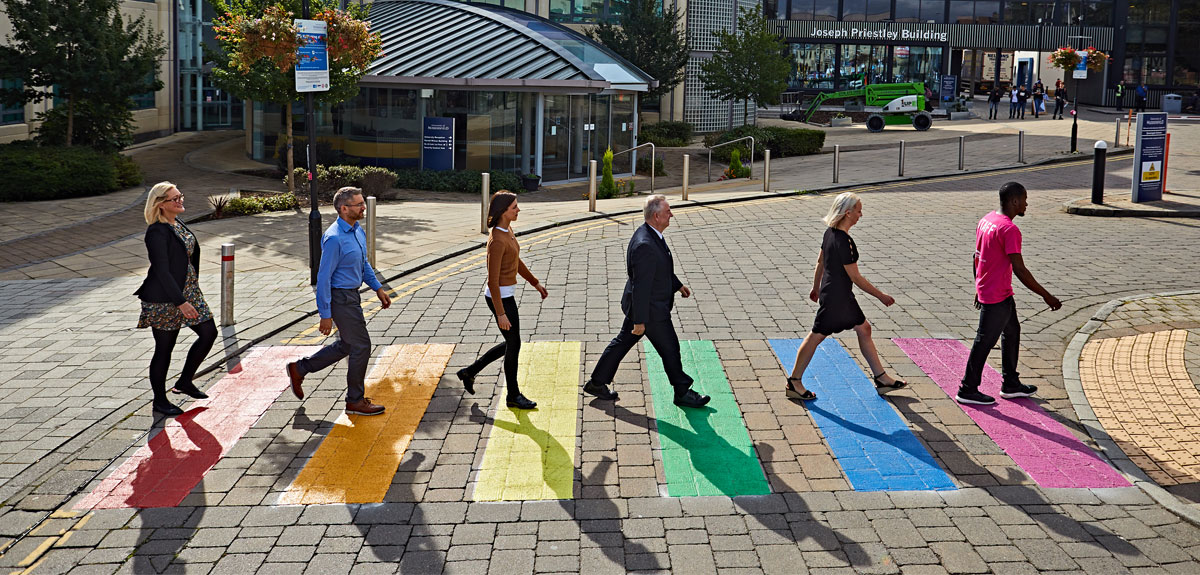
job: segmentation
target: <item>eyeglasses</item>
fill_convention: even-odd
[[[184,197],[186,197],[182,194],[176,197],[168,199],[169,198],[165,198],[161,201],[163,202],[183,203]]]
[[[350,207],[354,208],[358,207],[362,207],[366,205],[365,202],[360,202],[362,203],[344,204],[345,207]]]

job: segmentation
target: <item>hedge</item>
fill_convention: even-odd
[[[363,167],[343,165],[327,166],[318,164],[318,198],[325,203],[332,202],[333,196],[338,189],[348,186],[360,187],[366,196],[374,196],[378,197],[395,186],[397,177],[396,173],[384,168],[372,166]],[[309,172],[303,168],[295,168],[295,177],[297,181],[297,191],[307,193],[307,183],[309,179]]]
[[[447,192],[480,192],[483,172],[471,170],[438,171],[426,170],[399,170],[395,188]],[[521,178],[516,174],[508,172],[490,172],[490,191],[507,190],[516,193],[523,192]]]
[[[139,185],[143,178],[140,170],[133,160],[115,153],[104,153],[85,147],[38,146],[28,140],[0,145],[0,173],[5,178],[4,186],[0,186],[0,201],[27,201],[59,199],[99,195]]]
[[[685,147],[690,145],[694,135],[694,128],[690,123],[679,121],[664,121],[643,126],[639,129],[638,138],[638,143],[653,143],[657,146],[666,147]]]
[[[705,145],[710,147],[717,144],[731,141],[751,135],[755,138],[754,160],[764,159],[764,149],[770,149],[774,158],[815,154],[820,152],[824,144],[825,131],[799,128],[772,127],[760,127],[747,125],[723,132],[708,135],[705,139]],[[740,149],[744,159],[749,156],[750,144],[748,140],[737,144],[713,150],[713,158],[725,162],[729,162],[731,152],[735,148]]]
[[[230,199],[221,212],[222,217],[227,217],[256,214],[264,212],[293,210],[299,206],[296,196],[290,192],[277,195],[262,197],[246,197]]]

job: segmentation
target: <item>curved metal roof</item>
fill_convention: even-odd
[[[361,81],[365,84],[377,84],[437,87],[458,86],[546,91],[593,92],[615,89],[633,91],[645,91],[656,82],[641,70],[579,33],[531,14],[491,5],[466,3],[447,0],[374,1],[370,14],[371,28],[381,34],[384,55],[374,61]]]

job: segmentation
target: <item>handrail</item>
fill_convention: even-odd
[[[656,149],[655,144],[651,142],[647,142],[613,154],[614,158],[619,155],[624,153],[631,152],[644,147],[649,146],[651,150],[650,177],[651,181],[650,188],[652,194],[655,190],[655,177]],[[632,172],[636,177],[636,160],[634,163]]]
[[[708,147],[708,169],[707,178],[710,183],[711,181],[711,164],[712,150],[724,146],[732,144],[749,139],[751,142],[751,148],[749,160],[749,174],[748,179],[752,179],[753,169],[753,164],[755,145],[755,140],[753,136],[748,136]]]

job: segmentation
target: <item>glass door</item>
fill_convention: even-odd
[[[571,105],[570,138],[571,142],[570,159],[570,178],[588,178],[588,159],[601,159],[596,155],[593,139],[593,121],[590,96],[571,96]]]
[[[571,115],[570,95],[544,95],[542,178],[544,182],[564,181],[570,178],[571,124]]]

